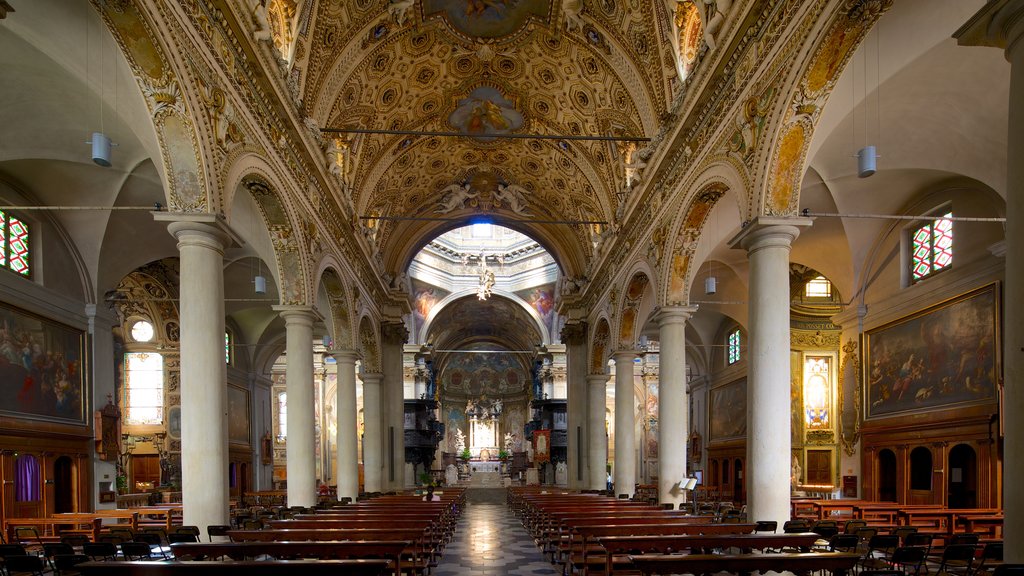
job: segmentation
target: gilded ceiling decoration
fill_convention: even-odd
[[[477,202],[454,205],[448,211],[453,218],[486,212],[511,222],[529,215],[536,219],[613,222],[621,213],[622,192],[639,183],[643,166],[642,143],[542,138],[509,139],[488,137],[497,134],[650,137],[659,130],[659,118],[667,111],[678,76],[670,35],[676,33],[674,23],[655,21],[673,17],[649,2],[635,7],[618,0],[583,3],[578,0],[359,0],[317,4],[307,34],[308,57],[297,64],[303,68],[300,92],[305,113],[321,128],[461,132],[475,137],[448,137],[396,134],[339,134],[325,143],[358,215],[431,217],[453,185],[466,186]],[[576,261],[588,262],[593,252],[588,227],[577,223],[571,233],[554,234]],[[413,231],[386,220],[375,235],[376,245],[386,254],[403,249]],[[498,199],[510,188],[519,194],[518,201]],[[437,227],[437,223],[419,222],[413,228]]]

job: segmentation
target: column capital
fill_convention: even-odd
[[[335,350],[328,350],[325,354],[335,359],[339,364],[344,363],[353,365],[359,358],[359,354],[357,351],[349,349],[337,349]]]
[[[759,216],[744,227],[728,243],[732,249],[744,249],[749,253],[766,247],[782,247],[789,248],[792,243],[799,235],[800,229],[812,225],[812,219],[804,217],[781,217]]]
[[[989,0],[972,18],[953,34],[959,46],[977,46],[1002,48],[1006,51],[1007,59],[1024,35],[1024,0]]]
[[[405,344],[408,340],[409,336],[409,332],[404,322],[398,321],[383,322],[380,326],[382,339],[382,343],[389,344]]]
[[[620,349],[615,351],[610,355],[617,363],[621,361],[632,361],[644,353],[643,351],[632,349]]]
[[[381,373],[360,373],[359,376],[360,380],[365,384],[374,385],[380,385],[384,378],[384,375]]]
[[[697,311],[699,307],[696,305],[689,305],[685,306],[679,305],[661,307],[655,311],[654,320],[658,323],[659,327],[679,323],[684,323],[692,317]]]
[[[277,312],[285,321],[287,325],[292,324],[313,326],[314,321],[322,318],[320,314],[311,306],[297,305],[274,305],[271,309]]]
[[[564,325],[560,333],[560,338],[562,343],[568,345],[577,345],[586,343],[588,325],[586,321],[570,321]]]
[[[592,385],[597,384],[602,384],[606,385],[610,380],[610,376],[607,374],[589,374],[586,379],[588,383]]]
[[[233,245],[242,245],[241,241],[226,224],[221,216],[209,213],[182,213],[156,212],[152,214],[155,222],[168,222],[168,232],[179,241],[179,248],[183,245],[203,245],[222,252],[226,248]]]

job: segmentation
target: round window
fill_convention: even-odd
[[[147,342],[153,339],[154,333],[153,325],[147,321],[136,321],[131,328],[131,335],[133,340],[137,342]]]

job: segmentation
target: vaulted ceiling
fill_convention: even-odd
[[[618,206],[617,194],[626,184],[626,168],[644,142],[486,137],[493,134],[651,137],[669,104],[677,75],[671,40],[674,26],[663,2],[596,1],[586,4],[562,0],[395,0],[391,1],[316,2],[295,49],[296,66],[302,70],[299,90],[307,114],[323,128],[457,132],[477,135],[473,137],[337,134],[335,145],[344,155],[343,177],[359,216],[436,217],[447,187],[469,183],[474,197],[444,215],[455,219],[486,212],[545,243],[564,267],[582,269],[590,255],[590,230],[584,224],[552,225],[519,220],[610,222]],[[411,257],[408,244],[421,244],[447,226],[437,222],[384,222],[377,237],[387,263],[402,265]],[[527,204],[519,212],[494,194],[501,183],[520,187]]]

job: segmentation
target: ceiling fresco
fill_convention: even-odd
[[[322,128],[460,132],[475,137],[449,137],[418,135],[335,134],[347,154],[344,181],[357,215],[434,217],[442,195],[454,184],[471,186],[469,193],[487,199],[497,193],[499,185],[514,186],[523,193],[524,207],[495,202],[457,207],[445,215],[458,218],[484,212],[513,221],[524,215],[543,220],[612,221],[619,206],[618,193],[634,183],[627,169],[635,163],[636,143],[538,138],[489,138],[491,134],[652,137],[678,83],[672,50],[673,18],[660,2],[644,2],[635,7],[618,0],[582,3],[571,0],[397,0],[388,2],[353,1],[317,3],[297,63],[302,69],[299,91],[307,114]],[[550,240],[563,260],[582,268],[591,256],[590,235],[583,224],[568,225],[569,231],[553,231],[550,224],[521,224],[531,236]],[[427,237],[442,224],[425,221],[412,224],[384,222],[375,239],[389,265],[412,237]]]
[[[474,295],[453,301],[440,310],[431,322],[427,339],[437,350],[454,349],[463,349],[475,343],[486,342],[516,350],[531,350],[538,344],[544,341],[537,323],[523,307],[506,298],[495,296],[485,300],[480,300]]]

